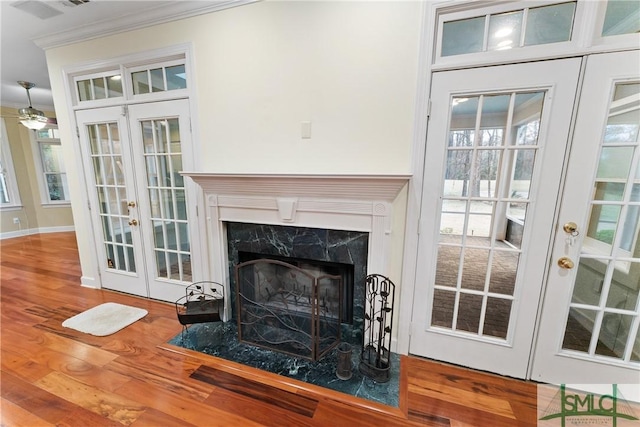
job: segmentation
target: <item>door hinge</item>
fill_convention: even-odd
[[[77,137],[80,138],[80,135],[79,128],[77,125],[76,128]]]
[[[121,115],[125,117],[129,116],[128,115],[128,106],[126,105],[122,105],[122,110]]]
[[[90,200],[87,200],[87,204],[88,210],[91,210],[91,207]]]
[[[427,108],[426,117],[429,118],[431,114],[432,103],[430,98],[427,103]]]

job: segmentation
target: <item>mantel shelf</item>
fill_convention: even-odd
[[[181,174],[194,180],[207,194],[252,196],[342,199],[393,202],[401,190],[409,181],[412,175],[358,175],[314,174],[227,174],[200,172],[181,172]]]

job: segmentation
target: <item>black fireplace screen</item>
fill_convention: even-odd
[[[317,361],[340,342],[340,330],[342,307],[342,280],[340,276],[314,274],[282,261],[267,259],[261,259],[241,263],[236,266],[236,279],[238,332],[240,341]]]

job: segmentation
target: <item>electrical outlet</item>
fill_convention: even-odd
[[[16,217],[13,218],[13,223],[16,224],[20,224],[20,218]]]

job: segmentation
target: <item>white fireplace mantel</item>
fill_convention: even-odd
[[[369,232],[367,268],[368,273],[385,274],[390,253],[390,242],[392,203],[409,180],[411,175],[374,175],[248,174],[225,174],[201,172],[180,172],[190,178],[203,189],[207,210],[206,214],[208,246],[210,250],[209,271],[213,281],[229,284],[228,258],[226,239],[226,222],[235,222]]]
[[[275,197],[300,197],[362,200],[392,202],[408,181],[411,175],[346,175],[320,174],[224,174],[200,172],[181,172],[181,174],[191,178],[202,187],[206,194],[245,195]]]

